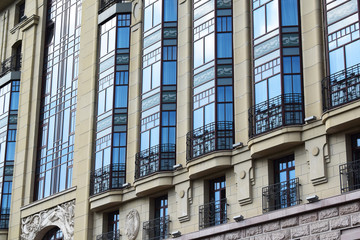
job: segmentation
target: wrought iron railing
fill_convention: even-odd
[[[96,240],[120,240],[121,235],[120,234],[120,230],[116,230],[118,231],[113,231],[101,234],[96,236]]]
[[[290,93],[292,94],[287,94],[281,95],[260,103],[254,106],[249,109],[249,138],[259,134],[264,133],[277,128],[287,125],[294,125],[303,124],[304,115],[303,110],[303,94]]]
[[[164,171],[172,171],[175,164],[176,155],[175,151],[176,151],[176,144],[161,144],[142,151],[136,154],[136,158],[135,163],[136,167],[135,174],[135,179],[147,176],[153,173]]]
[[[1,63],[0,70],[0,77],[4,76],[6,74],[11,71],[19,71],[21,68],[21,54],[16,54],[8,58]]]
[[[296,205],[301,202],[299,191],[299,186],[300,186],[298,177],[290,180],[274,184],[263,188],[262,191],[262,195],[263,213],[268,212],[274,210],[288,207]]]
[[[199,206],[199,228],[202,229],[209,227],[226,223],[228,219],[227,218],[227,199],[225,198],[220,200],[208,203],[204,205]]]
[[[162,217],[151,220],[143,223],[143,240],[160,240],[165,239],[169,237],[169,226],[170,220],[169,216],[164,216],[166,217]]]
[[[360,160],[355,160],[357,161],[352,161],[341,165],[339,166],[340,178],[341,193],[343,193],[355,190],[360,189]]]
[[[91,172],[90,181],[90,195],[94,195],[103,192],[107,191],[111,189],[119,189],[123,188],[122,184],[123,185],[125,181],[125,176],[126,168],[125,164],[121,163],[114,163],[99,169],[97,169]]]
[[[129,0],[100,0],[100,4],[98,13],[101,13],[113,5],[117,3],[132,2]]]
[[[360,64],[358,64],[353,66],[333,74],[327,77],[322,80],[323,104],[323,110],[326,111],[341,105],[360,99]]]
[[[11,208],[3,208],[5,209],[1,209],[0,216],[0,229],[8,229],[9,225],[10,209]]]
[[[218,122],[214,122],[193,130],[193,131],[187,133],[187,161],[190,161],[195,158],[203,155],[208,153],[220,150],[228,150],[232,149],[233,143],[233,122],[225,121]]]

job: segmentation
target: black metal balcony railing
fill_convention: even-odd
[[[336,107],[350,102],[355,100],[360,99],[360,64],[358,64],[338,72],[331,75],[327,77],[322,80],[323,104],[323,110],[326,111]]]
[[[293,93],[291,94],[286,94],[278,96],[258,104],[249,109],[249,138],[259,134],[264,133],[277,128],[287,125],[294,125],[303,124],[303,94],[298,94]]]
[[[121,235],[120,234],[120,230],[116,230],[118,231],[113,231],[101,234],[96,236],[96,240],[120,240]]]
[[[172,171],[175,164],[176,155],[175,151],[176,151],[176,144],[161,144],[142,151],[136,154],[136,158],[135,163],[136,167],[135,174],[135,179],[136,179],[150,175],[150,174],[162,171]]]
[[[125,176],[126,168],[125,164],[113,163],[115,164],[111,164],[99,169],[97,169],[91,172],[90,181],[90,188],[91,186],[90,195],[92,195],[97,194],[112,189],[121,189],[125,181]]]
[[[339,166],[340,178],[341,193],[343,193],[355,190],[360,189],[360,160],[355,160],[357,161],[352,161],[341,165]]]
[[[233,122],[225,121],[215,122],[211,123],[187,133],[187,161],[193,160],[192,159],[211,152],[219,150],[228,150],[232,149],[233,141]]]
[[[165,239],[169,237],[169,225],[170,221],[169,216],[164,216],[166,217],[162,217],[151,220],[143,223],[143,240],[160,240]]]
[[[8,229],[9,225],[10,209],[11,208],[4,208],[6,209],[1,209],[0,218],[0,229]]]
[[[288,207],[296,205],[300,203],[301,199],[300,200],[299,187],[300,186],[298,177],[290,180],[271,185],[263,188],[262,191],[263,213],[268,212],[274,210]]]
[[[0,70],[0,77],[2,77],[6,74],[11,71],[19,71],[21,68],[21,54],[17,54],[19,55],[14,55],[8,58],[1,63]]]
[[[220,200],[208,203],[199,207],[199,228],[202,229],[213,226],[223,224],[227,222],[227,199],[225,198]]]

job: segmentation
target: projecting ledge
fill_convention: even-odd
[[[138,179],[134,184],[134,185],[136,189],[136,195],[139,196],[145,196],[149,194],[169,188],[173,186],[173,172],[158,172],[154,174],[149,176]]]
[[[100,211],[107,208],[111,208],[112,206],[119,205],[123,200],[123,190],[119,190],[118,189],[109,191],[90,197],[89,201],[90,203],[90,210],[95,212]]]
[[[207,175],[218,171],[224,169],[231,167],[231,165],[232,151],[218,151],[213,153],[212,153],[196,159],[189,161],[188,160],[187,166],[189,174],[189,178],[194,179],[199,178],[205,175]]]
[[[271,132],[258,136],[249,140],[248,142],[248,146],[250,150],[252,158],[257,158],[272,154],[277,153],[283,150],[291,148],[295,146],[303,143],[302,138],[302,126],[287,126]]]
[[[328,111],[323,114],[322,119],[323,124],[325,124],[326,132],[329,133],[334,133],[342,131],[351,128],[355,126],[359,126],[360,122],[360,117],[359,113],[360,107],[360,101],[356,101],[346,105],[342,105],[341,107],[331,110]]]

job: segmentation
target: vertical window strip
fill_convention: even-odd
[[[39,134],[39,143],[46,141],[44,144],[39,144],[36,172],[36,179],[34,199],[38,200],[64,190],[71,187],[74,141],[77,89],[78,67],[79,62],[78,59],[80,44],[80,23],[81,1],[59,0],[49,0],[47,7],[46,42],[44,61],[45,67],[42,94]],[[57,26],[67,26],[66,31],[60,31],[64,27],[54,28],[55,24]]]
[[[12,81],[0,89],[0,103],[1,107],[0,116],[0,161],[0,168],[1,174],[0,183],[1,187],[0,196],[1,201],[0,218],[0,229],[4,229],[8,228],[9,220],[12,189],[13,168],[14,164],[17,119],[17,115],[19,91],[20,81]]]
[[[143,53],[142,102],[140,151],[137,155],[136,160],[138,171],[135,177],[142,177],[153,172],[164,170],[172,170],[175,160],[175,125],[170,128],[165,124],[164,117],[168,111],[172,112],[171,116],[176,120],[177,63],[177,0],[159,0],[149,4],[145,4],[144,13],[144,46]],[[155,168],[148,166],[150,151],[157,155],[156,159]],[[149,36],[155,36],[151,44],[146,43]],[[162,159],[162,156],[168,156],[171,155],[167,160]],[[165,152],[167,154],[159,154]],[[146,169],[144,171],[139,169]]]
[[[119,14],[107,22],[100,26],[100,40],[99,44],[103,49],[100,54],[98,85],[96,140],[94,169],[91,175],[91,195],[106,191],[110,189],[117,189],[122,188],[126,175],[127,129],[128,107],[129,60],[130,48],[130,14]],[[105,63],[107,67],[102,67]]]
[[[302,74],[301,37],[300,31],[299,0],[269,0],[260,5],[260,1],[253,0],[253,40],[254,46],[253,50],[254,60],[254,101],[255,105],[250,112],[253,113],[251,126],[250,137],[284,125],[299,124],[303,124],[303,99],[302,95],[303,91]],[[273,115],[271,119],[267,116],[268,111],[272,111]],[[271,21],[268,16],[273,16]],[[282,105],[288,105],[287,109]]]

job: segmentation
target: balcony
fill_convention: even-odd
[[[225,198],[220,200],[208,203],[199,207],[199,230],[209,227],[226,223],[227,221],[227,199]]]
[[[176,155],[175,151],[176,151],[176,144],[161,144],[163,145],[158,145],[145,150],[136,154],[135,166],[136,164],[135,179],[143,178],[157,172],[166,171],[172,171],[175,164]]]
[[[169,216],[164,216],[166,217],[162,217],[151,220],[143,223],[143,240],[159,240],[169,238],[169,222],[170,224]]]
[[[339,167],[340,177],[340,181],[341,193],[344,193],[359,189],[360,189],[360,160],[355,160],[357,161],[353,161],[340,165]]]
[[[301,201],[299,191],[299,186],[300,186],[298,177],[290,180],[274,184],[263,188],[262,191],[262,195],[263,213],[265,213],[274,210],[285,208],[299,204]]]
[[[116,230],[118,231],[113,231],[101,234],[96,236],[96,240],[120,240],[121,235],[120,234],[120,230]]]
[[[196,158],[206,154],[220,150],[231,150],[233,143],[233,122],[213,122],[202,127],[195,129],[187,134],[187,161],[190,161]]]
[[[90,181],[90,195],[94,195],[100,193],[113,189],[121,189],[124,182],[125,182],[125,178],[126,168],[125,164],[113,163],[115,164],[111,164],[99,169],[97,169],[91,172]]]
[[[304,115],[303,112],[303,95],[301,94],[292,93],[278,96],[258,104],[249,109],[249,137],[251,138],[257,135],[268,132],[274,129],[279,128],[283,126],[294,125],[299,125],[303,124]]]
[[[360,63],[351,67],[333,74],[327,77],[322,80],[323,104],[323,110],[324,112],[332,109],[347,103],[360,99]]]
[[[0,78],[7,74],[8,73],[14,71],[20,71],[21,67],[21,54],[17,54],[8,58],[1,63],[0,70]]]
[[[6,209],[1,209],[0,218],[0,229],[8,229],[9,225],[10,209],[11,208],[4,208]]]

